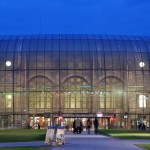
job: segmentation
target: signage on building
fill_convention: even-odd
[[[62,114],[64,118],[89,118],[87,117],[92,118],[96,117],[96,114],[86,114],[82,113],[78,113],[76,114]]]
[[[82,89],[87,88],[91,88],[91,86],[89,85],[83,85],[79,87]]]
[[[77,114],[69,113],[61,113],[62,117],[65,118],[96,118],[94,117],[102,118],[106,118],[110,117],[110,114],[106,114],[98,115],[94,113],[90,114],[91,113],[75,113]],[[44,118],[56,117],[60,114],[56,113],[45,113],[44,116]]]

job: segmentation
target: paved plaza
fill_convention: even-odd
[[[53,147],[52,149],[57,150],[106,150],[104,149],[111,150],[140,150],[142,149],[135,145],[138,144],[150,143],[150,140],[122,140],[106,136],[102,135],[94,135],[93,131],[89,136],[86,132],[82,132],[82,134],[74,134],[71,132],[67,132],[66,135],[66,142],[64,146]],[[38,142],[22,142],[4,143],[0,143],[0,147],[17,146],[44,146],[46,145],[43,140]]]

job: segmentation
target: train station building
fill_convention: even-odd
[[[70,124],[74,118],[81,118],[84,122],[87,117],[93,118],[97,116],[99,118],[100,128],[120,128],[137,129],[139,124],[142,122],[149,128],[150,120],[150,37],[137,36],[93,35],[58,35],[4,35],[0,36],[0,128],[13,126],[17,127],[25,127],[28,123],[32,126],[37,126],[37,122],[44,128],[51,123],[52,117],[60,115],[62,116],[66,124]]]

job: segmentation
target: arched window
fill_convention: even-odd
[[[84,88],[82,87],[88,85],[88,84],[83,78],[77,77],[72,77],[68,79],[64,82],[63,87],[64,90],[65,88],[65,106],[66,110],[68,108],[74,108],[78,109],[83,108],[81,109],[87,108],[87,103],[88,95],[87,97],[86,92]]]
[[[44,109],[49,108],[53,107],[52,106],[52,96],[51,92],[50,92],[52,88],[52,84],[48,78],[42,77],[35,77],[30,80],[29,87],[29,109],[46,108]]]

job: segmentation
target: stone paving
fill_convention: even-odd
[[[142,149],[137,146],[134,144],[138,144],[149,143],[150,145],[150,140],[122,140],[106,136],[102,135],[94,135],[94,133],[91,133],[89,136],[86,132],[82,132],[82,134],[74,134],[70,132],[67,132],[66,135],[65,141],[65,145],[56,147],[52,147],[53,150],[106,150],[140,150]],[[46,145],[43,140],[39,142],[22,142],[4,143],[0,143],[0,147],[18,146],[44,146]]]

